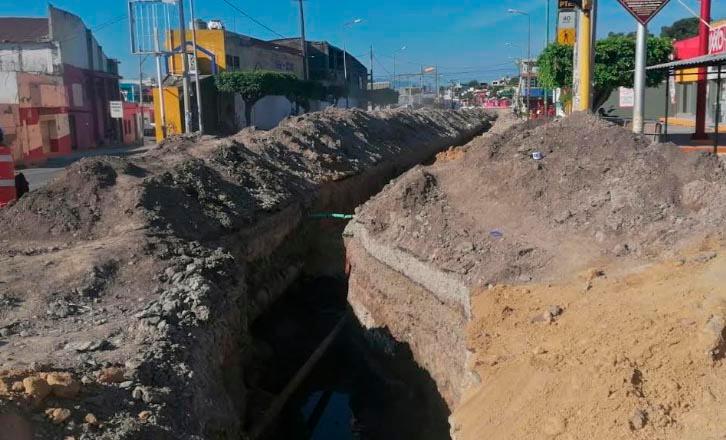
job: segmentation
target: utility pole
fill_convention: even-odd
[[[550,43],[550,4],[551,0],[545,0],[546,4],[546,30],[545,34],[546,38],[545,43],[545,49]],[[544,111],[544,117],[547,118],[548,116],[548,93],[547,89],[543,87]]]
[[[301,49],[303,60],[304,73],[303,73],[305,81],[309,79],[309,62],[308,58],[307,49],[305,27],[304,11],[303,0],[299,0],[299,10],[301,33]]]
[[[637,27],[636,49],[634,89],[633,123],[632,132],[638,134],[642,134],[644,129],[644,109],[646,78],[646,55],[647,49],[646,45],[647,37],[647,30],[646,26],[638,22]]]
[[[592,87],[592,69],[593,41],[591,16],[592,10],[596,7],[595,0],[589,2],[583,1],[583,7],[578,14],[578,19],[576,61],[578,79],[573,86],[573,90],[577,91],[573,101],[573,111],[591,111]]]
[[[435,73],[436,77],[435,77],[436,97],[436,98],[437,103],[440,99],[439,80],[439,78],[438,65],[435,65]]]
[[[707,104],[707,69],[701,66],[698,70],[697,96],[696,113],[696,125],[693,139],[700,140],[709,138],[705,132],[705,127],[706,117],[705,113]],[[699,27],[699,55],[703,56],[708,54],[709,38],[710,31],[706,23],[710,23],[711,19],[711,0],[701,0],[700,18]]]
[[[143,72],[142,68],[145,58],[145,57],[139,56],[139,84],[138,109],[139,111],[137,117],[137,133],[143,146],[144,141],[143,122]]]
[[[197,50],[196,27],[196,23],[194,9],[194,0],[189,0],[190,4],[190,13],[192,24],[192,34],[193,56],[195,67],[196,99],[197,105],[198,129],[200,134],[204,134],[203,121],[202,97],[198,57]]]
[[[373,77],[374,79],[373,72],[373,64],[374,58],[373,51],[373,47],[371,44],[370,49],[370,76],[369,87],[367,87],[371,92],[368,96],[372,96],[373,86],[374,82]],[[374,104],[372,100],[369,103],[370,109],[373,110],[374,106]]]
[[[182,59],[183,72],[182,73],[183,99],[184,109],[185,131],[186,134],[191,134],[192,130],[191,123],[192,125],[190,96],[189,73],[189,61],[187,56],[186,43],[187,45],[186,32],[186,25],[184,11],[184,4],[183,0],[178,0],[177,2],[179,11],[180,39],[180,52]]]
[[[154,32],[154,37],[156,65],[157,83],[159,98],[159,105],[160,113],[159,117],[156,121],[157,126],[159,123],[162,131],[162,136],[165,140],[167,136],[167,130],[165,112],[165,100],[162,73],[160,36],[159,35],[158,29],[155,25],[153,32]]]
[[[370,49],[370,67],[370,90],[373,90],[374,77],[373,74],[373,68],[374,56],[373,51],[373,47],[371,44]]]

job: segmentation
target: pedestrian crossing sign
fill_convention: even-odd
[[[576,41],[576,30],[572,28],[567,28],[563,29],[558,29],[557,42],[562,45],[574,46]]]

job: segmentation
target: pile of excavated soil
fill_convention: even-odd
[[[462,148],[440,154],[436,163],[411,169],[360,208],[345,234],[351,273],[349,299],[357,316],[367,328],[387,328],[395,339],[410,346],[418,363],[430,373],[452,411],[452,436],[458,440],[491,439],[722,439],[726,424],[720,414],[726,406],[726,297],[723,249],[726,212],[726,170],[722,161],[712,155],[684,153],[671,144],[652,144],[618,127],[585,114],[576,115],[539,127],[516,125],[501,133],[483,135]]]
[[[532,129],[515,126],[501,136],[474,141],[460,160],[443,160],[431,167],[419,167],[406,174],[365,206],[357,220],[378,241],[390,243],[443,270],[455,274],[468,284],[484,286],[490,283],[552,279],[583,267],[595,259],[613,257],[636,260],[658,256],[696,237],[721,231],[726,211],[726,170],[722,161],[708,155],[684,155],[673,145],[652,144],[636,137],[619,127],[585,114],[577,114],[566,119]],[[543,154],[541,161],[531,158],[534,151]]]
[[[473,352],[472,367],[481,383],[468,391],[450,420],[457,440],[491,439],[673,439],[719,439],[726,430],[726,422],[722,415],[726,405],[725,344],[726,293],[723,288],[726,282],[725,257],[709,249],[724,249],[715,241],[686,254],[684,258],[626,270],[616,266],[597,266],[605,275],[593,280],[587,292],[583,288],[589,276],[585,273],[557,283],[520,286],[500,286],[476,293],[473,299],[473,318],[468,330],[469,347]]]
[[[35,438],[239,438],[244,428],[247,390],[258,386],[245,375],[245,365],[255,359],[248,327],[251,320],[294,280],[306,256],[301,249],[277,255],[278,247],[293,241],[296,232],[311,210],[321,205],[344,208],[374,188],[359,187],[340,195],[335,190],[367,173],[378,179],[390,179],[414,163],[487,130],[494,116],[479,111],[461,112],[435,110],[366,112],[335,109],[287,119],[271,131],[246,130],[228,139],[177,137],[134,159],[87,158],[72,165],[46,187],[27,194],[18,203],[0,212],[3,233],[0,237],[0,420],[35,433]],[[58,397],[46,377],[67,372],[76,389],[72,396]]]

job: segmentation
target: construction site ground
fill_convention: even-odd
[[[682,152],[672,144],[657,144],[589,115],[579,114],[538,127],[519,122],[501,132],[501,125],[465,146],[440,155],[435,163],[413,168],[365,204],[345,232],[351,274],[349,300],[360,321],[370,329],[385,328],[393,338],[410,346],[418,363],[429,371],[452,412],[450,422],[454,439],[709,439],[722,438],[726,423],[718,414],[726,408],[726,341],[726,300],[723,237],[726,214],[726,168],[716,155]]]

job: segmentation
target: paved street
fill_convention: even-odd
[[[30,185],[31,191],[44,186],[66,167],[83,158],[101,156],[113,156],[120,157],[136,155],[146,151],[155,145],[151,139],[147,139],[144,146],[132,146],[116,147],[82,151],[76,152],[72,155],[50,159],[42,167],[34,167],[17,170],[24,174]]]

